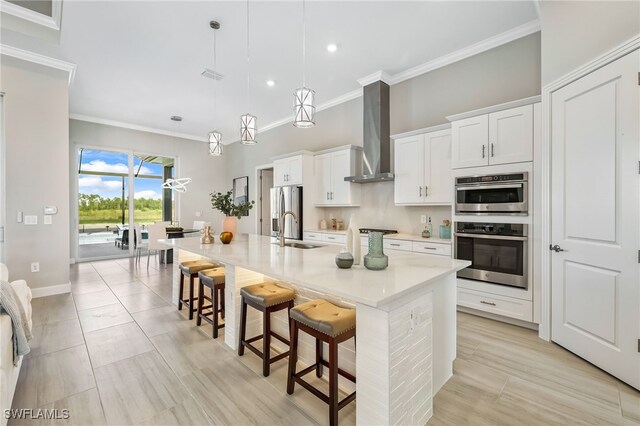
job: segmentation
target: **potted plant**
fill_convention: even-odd
[[[222,226],[223,232],[230,232],[235,236],[237,229],[237,220],[244,216],[248,216],[249,211],[253,208],[255,201],[249,201],[237,204],[233,204],[232,191],[230,190],[225,193],[217,192],[210,193],[211,198],[212,208],[219,211],[225,215]]]

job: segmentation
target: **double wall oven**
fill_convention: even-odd
[[[456,188],[455,210],[458,220],[455,225],[455,258],[470,261],[473,265],[458,272],[458,277],[478,281],[526,289],[528,288],[528,256],[529,248],[528,225],[511,223],[507,216],[527,216],[529,208],[528,172],[460,177],[456,178]],[[494,218],[491,222],[470,218],[487,215],[496,216],[505,216],[504,221],[496,222]],[[460,221],[460,217],[469,216],[469,221]]]

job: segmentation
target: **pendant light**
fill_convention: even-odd
[[[306,30],[305,25],[306,21],[305,8],[305,0],[302,0],[302,50],[303,76],[302,87],[298,89],[294,92],[294,119],[293,126],[300,128],[307,128],[315,126],[315,113],[316,109],[315,104],[315,91],[312,90],[306,87],[306,75],[305,71],[306,65]]]
[[[209,151],[209,156],[221,156],[223,150],[222,139],[222,135],[218,130],[214,130],[208,133]],[[214,57],[213,64],[214,68],[213,71],[217,73],[218,69],[217,68],[216,41],[216,30],[220,29],[220,24],[216,21],[211,21],[210,26],[214,31]],[[214,79],[214,120],[218,119],[217,118],[217,79]]]
[[[245,145],[253,145],[257,143],[256,137],[257,135],[257,117],[247,113],[241,116],[240,142]],[[247,54],[247,107],[249,110],[250,104],[250,65],[249,34],[249,0],[247,0],[246,9],[247,7]]]

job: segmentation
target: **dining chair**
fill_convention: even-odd
[[[157,264],[157,252],[167,250],[167,246],[158,242],[159,239],[166,239],[166,225],[163,223],[155,223],[148,225],[148,236],[147,249],[148,253],[147,268],[148,270],[149,266],[150,254],[153,249],[154,255]]]
[[[135,238],[136,258],[136,263],[140,264],[140,260],[142,249],[146,248],[148,252],[149,251],[148,244],[148,239],[143,241],[142,234],[140,227],[136,225],[134,225]]]

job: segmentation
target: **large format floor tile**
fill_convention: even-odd
[[[75,295],[74,297],[78,311],[104,306],[111,304],[117,303],[118,300],[111,290],[105,290],[81,294]]]
[[[32,321],[34,324],[52,322],[77,318],[77,313],[72,294],[61,294],[63,295],[58,295],[40,298],[36,298],[32,300]]]
[[[123,360],[95,369],[96,379],[108,424],[115,425],[134,424],[159,414],[165,410],[176,406],[188,400],[190,396],[186,389],[157,352],[153,351]]]
[[[94,368],[125,359],[146,352],[152,351],[154,348],[149,340],[136,323],[133,322],[101,329],[91,332],[85,334],[86,343],[92,362]]]
[[[77,318],[52,322],[38,323],[34,324],[32,329],[33,339],[30,344],[31,350],[27,357],[33,357],[84,344],[84,339],[80,324]]]
[[[119,303],[115,303],[108,305],[85,310],[78,312],[79,317],[84,333],[88,333],[97,330],[134,321],[133,319],[126,309]]]
[[[165,307],[170,305],[166,301],[156,294],[152,292],[147,293],[141,293],[120,297],[120,301],[123,305],[130,313],[134,313],[151,309],[161,307]]]
[[[150,337],[173,331],[192,330],[195,328],[196,319],[190,320],[181,314],[174,305],[170,305],[138,312],[131,315],[149,338]]]

